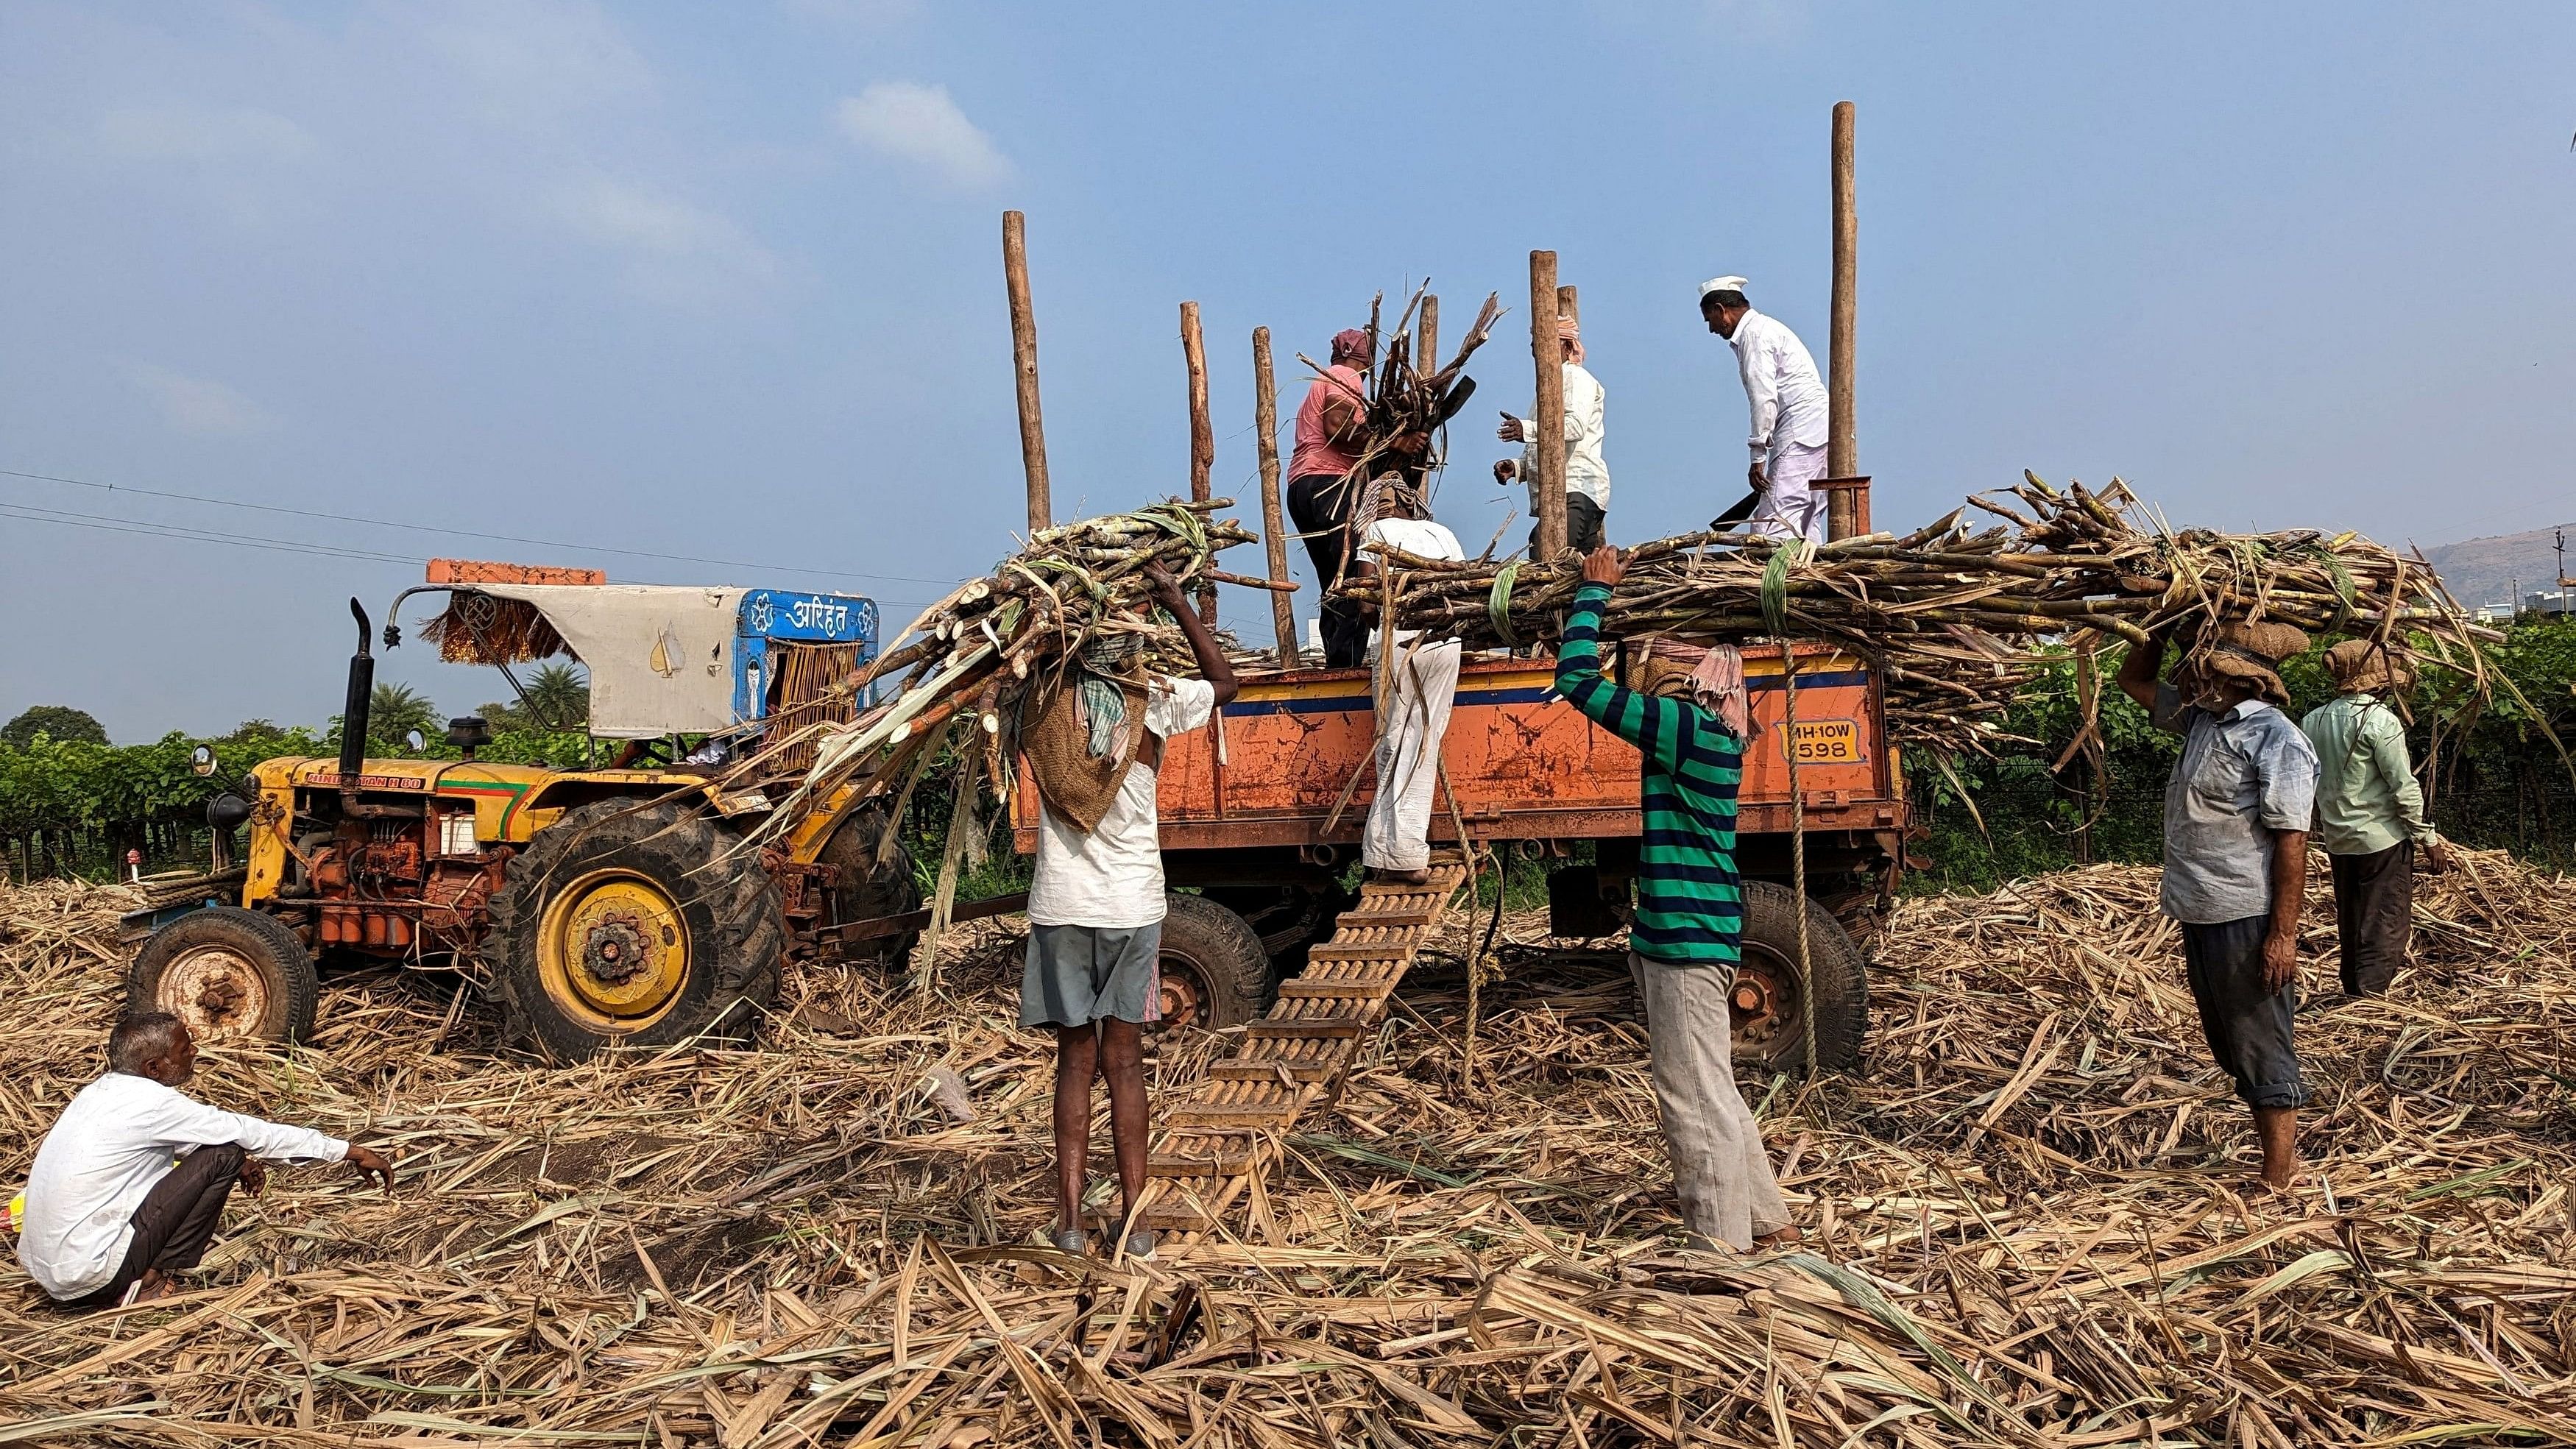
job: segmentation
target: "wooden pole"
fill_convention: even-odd
[[[1828,474],[1839,479],[1858,476],[1854,398],[1856,370],[1856,252],[1857,230],[1854,176],[1854,103],[1842,100],[1833,107],[1831,150],[1832,182],[1832,290],[1830,308]],[[1829,502],[1829,537],[1849,536],[1856,499],[1847,492],[1836,491]]]
[[[1027,523],[1031,536],[1051,526],[1050,488],[1043,433],[1037,365],[1037,338],[1026,263],[1023,213],[1015,210],[1003,213],[1003,250],[1014,348],[1017,400],[1027,494]]]
[[[1570,285],[1560,285],[1557,289],[1557,314],[1561,319],[1576,322],[1579,327],[1579,310],[1578,287]]]
[[[1417,344],[1415,352],[1415,364],[1418,375],[1427,378],[1439,371],[1438,342],[1439,299],[1436,294],[1424,294],[1417,327]]]
[[[1256,389],[1256,433],[1268,576],[1273,583],[1289,582],[1287,536],[1282,514],[1281,482],[1277,440],[1278,420],[1269,328],[1257,326],[1252,334]],[[1286,592],[1274,591],[1271,598],[1281,668],[1296,669],[1301,665],[1293,603]]]
[[[1195,501],[1207,502],[1211,495],[1211,473],[1215,455],[1209,400],[1206,363],[1198,304],[1194,300],[1180,303],[1181,330],[1187,376],[1191,434],[1190,473],[1191,498]],[[1213,628],[1217,617],[1217,598],[1213,584],[1204,586],[1197,597],[1202,621]]]
[[[1536,385],[1532,424],[1537,428],[1534,455],[1537,461],[1535,561],[1551,560],[1566,549],[1567,541],[1561,348],[1557,336],[1557,259],[1554,251],[1534,250],[1530,255],[1530,321]]]

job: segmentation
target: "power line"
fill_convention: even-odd
[[[895,582],[913,582],[946,586],[956,581],[908,576],[890,576],[846,570],[804,568],[610,547],[602,545],[423,525],[162,490],[149,489],[25,471],[0,469],[0,476],[50,482],[105,491],[439,535],[587,551],[596,553],[762,571]]]

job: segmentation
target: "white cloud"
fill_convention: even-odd
[[[275,419],[245,395],[218,381],[192,377],[151,364],[130,364],[126,369],[129,381],[157,406],[167,424],[184,433],[215,436],[237,436],[266,431],[275,426]]]
[[[867,86],[858,96],[842,100],[837,107],[838,125],[851,141],[867,149],[930,169],[953,185],[978,188],[1009,178],[1013,168],[986,133],[972,123],[956,105],[944,86],[904,82],[880,82]]]
[[[513,122],[537,122],[588,107],[648,95],[656,84],[652,68],[599,6],[580,0],[458,0],[438,7],[402,7],[390,12],[461,74],[467,96],[488,118]]]
[[[629,255],[627,281],[638,290],[668,300],[701,301],[768,281],[778,271],[776,258],[753,237],[724,215],[638,186],[604,177],[595,177],[567,188],[557,198],[557,211],[568,224],[594,242]]]
[[[174,161],[208,163],[238,160],[296,162],[309,158],[320,149],[311,134],[292,120],[260,109],[180,106],[126,108],[110,111],[101,120],[98,137],[102,150],[112,159],[148,162]]]

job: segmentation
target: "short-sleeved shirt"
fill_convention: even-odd
[[[1164,875],[1160,852],[1156,770],[1140,757],[1129,768],[1097,828],[1087,833],[1056,819],[1043,805],[1027,916],[1034,925],[1070,925],[1129,929],[1159,923],[1166,915]],[[1204,680],[1156,676],[1146,691],[1145,728],[1166,741],[1207,724],[1214,713],[1214,687]]]
[[[1366,410],[1366,382],[1360,371],[1343,364],[1335,364],[1314,380],[1296,414],[1290,479],[1319,475],[1340,476],[1348,473],[1357,461],[1356,456],[1331,440],[1325,416],[1326,403],[1338,396]]]
[[[2296,724],[2271,704],[2252,699],[2221,715],[2185,704],[2170,685],[2159,687],[2153,718],[2157,726],[2186,736],[2183,751],[2169,780],[2165,806],[2165,855],[2160,903],[2168,916],[2189,924],[2218,924],[2266,914],[2271,908],[2272,832],[2309,830],[2319,769],[2314,749]]]
[[[1364,535],[1363,544],[1384,543],[1419,558],[1447,561],[1464,560],[1463,548],[1452,531],[1437,522],[1426,520],[1386,518],[1372,522]],[[1399,644],[1409,643],[1421,634],[1419,630],[1398,630],[1396,637]]]

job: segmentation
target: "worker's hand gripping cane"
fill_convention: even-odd
[[[1584,557],[1581,576],[1585,582],[1615,586],[1625,578],[1626,566],[1619,550],[1606,542],[1597,546]]]

